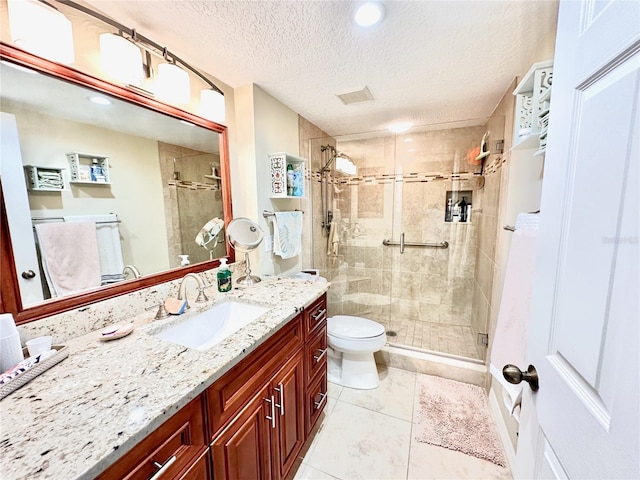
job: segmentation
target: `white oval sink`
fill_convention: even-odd
[[[247,325],[268,311],[266,307],[234,301],[227,301],[217,305],[206,311],[183,321],[179,321],[152,335],[166,341],[202,351],[210,348]]]

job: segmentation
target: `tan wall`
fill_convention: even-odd
[[[121,221],[119,226],[122,241],[124,264],[132,263],[144,274],[166,270],[169,266],[163,201],[157,142],[96,127],[51,117],[3,103],[3,110],[16,114],[23,164],[64,168],[65,191],[49,193],[31,192],[29,196],[32,217],[52,217],[75,214],[93,214],[116,213]],[[76,152],[109,157],[111,186],[84,185],[70,185],[69,166],[66,153]]]

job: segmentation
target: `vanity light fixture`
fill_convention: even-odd
[[[413,122],[396,122],[398,123],[390,124],[387,128],[387,129],[394,133],[399,134],[407,131],[413,126]]]
[[[355,10],[353,16],[353,20],[356,25],[366,28],[370,27],[380,22],[384,15],[384,8],[381,3],[375,2],[363,2]]]
[[[113,103],[108,99],[104,97],[100,96],[91,96],[93,97],[89,97],[89,100],[94,103],[100,105],[109,105]]]
[[[136,44],[122,36],[111,33],[104,33],[100,35],[100,61],[102,69],[107,75],[124,84],[139,87],[143,84],[144,77],[142,53],[140,49]]]
[[[139,91],[146,76],[151,77],[153,72],[150,63],[150,55],[165,59],[165,63],[158,65],[156,82],[154,92],[159,98],[170,103],[185,104],[190,103],[191,99],[190,80],[190,73],[196,76],[209,87],[204,90],[215,92],[218,96],[217,103],[224,105],[224,94],[215,84],[199,71],[161,45],[103,14],[70,0],[46,0],[52,2],[61,3],[66,7],[75,9],[94,18],[99,20],[117,30],[117,34],[111,33],[105,35],[103,40],[101,35],[101,57],[104,50],[106,56],[114,55],[113,60],[103,60],[108,64],[112,62],[118,67],[106,67],[105,70],[110,76],[119,80],[124,84]],[[216,111],[208,109],[209,114],[202,117],[221,123],[225,119],[224,110],[218,107]],[[21,2],[44,3],[44,0],[7,0],[11,2]],[[40,30],[47,32],[47,41],[51,40],[51,28],[47,25]],[[146,64],[141,57],[142,53],[146,58]],[[121,53],[108,53],[117,51]],[[103,41],[105,45],[103,50]]]
[[[200,113],[203,117],[218,123],[224,124],[226,115],[225,102],[224,94],[212,89],[203,89],[200,93]]]
[[[158,72],[155,87],[155,93],[158,97],[167,101],[179,104],[186,104],[190,102],[191,97],[190,80],[187,72],[174,63],[162,63],[158,65]]]
[[[74,60],[74,48],[71,21],[50,4],[43,1],[31,0],[7,0],[10,33],[12,42],[18,47],[50,60],[65,64],[72,64]]]

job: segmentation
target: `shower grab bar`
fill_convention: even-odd
[[[384,239],[382,243],[385,246],[401,246],[401,253],[404,253],[404,247],[413,247],[436,248],[440,248],[445,249],[449,247],[449,243],[445,241],[438,243],[423,243],[405,242],[402,234],[401,237],[401,242],[396,242]]]

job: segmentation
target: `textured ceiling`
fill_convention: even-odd
[[[542,0],[462,1],[384,1],[386,13],[383,23],[366,31],[351,24],[350,15],[357,2],[343,1],[166,1],[143,0],[131,1],[89,0],[92,7],[164,45],[189,62],[233,87],[253,83],[333,136],[382,130],[389,122],[405,120],[424,125],[461,121],[480,123],[490,115],[513,78],[525,72],[532,62],[544,59],[535,58],[537,45],[555,33],[557,2]],[[335,96],[367,85],[375,100],[346,106]]]

